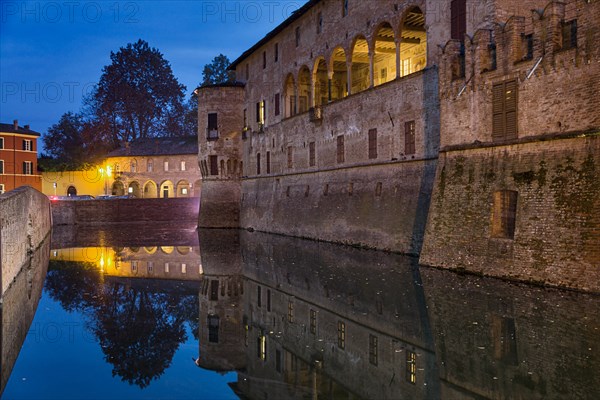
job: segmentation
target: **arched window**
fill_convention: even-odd
[[[75,187],[76,186],[70,186],[68,187],[67,192],[67,196],[71,197],[72,196],[77,196],[77,191]]]
[[[321,58],[317,62],[315,66],[314,75],[314,83],[315,87],[314,98],[314,105],[317,106],[323,105],[328,103],[330,98],[329,94],[328,75],[327,65],[325,59]]]
[[[374,60],[374,84],[375,86],[394,80],[396,77],[396,47],[394,31],[389,23],[384,23],[378,30],[375,37]]]
[[[285,92],[285,105],[286,103],[285,109],[286,109],[285,113],[286,117],[290,117],[294,116],[297,112],[297,107],[296,88],[294,78],[290,73],[286,79]]]
[[[404,18],[401,26],[400,61],[400,66],[401,76],[405,76],[421,70],[425,68],[427,61],[427,35],[425,27],[425,17],[422,11],[416,6],[409,10]]]
[[[367,89],[370,87],[370,56],[368,43],[364,37],[361,36],[356,39],[352,52],[352,63],[351,76],[352,82],[351,93],[353,94],[358,93]]]
[[[298,112],[300,113],[307,112],[312,105],[310,101],[311,97],[311,76],[310,71],[307,66],[303,66],[300,70],[298,78]]]

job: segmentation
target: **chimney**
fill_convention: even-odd
[[[30,128],[30,125],[26,124],[28,125],[24,125],[24,129],[27,130],[31,129]]]
[[[14,130],[18,130],[18,121],[16,118],[13,122],[13,124]]]

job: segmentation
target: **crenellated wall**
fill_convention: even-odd
[[[52,224],[51,219],[50,203],[47,197],[29,186],[22,186],[0,196],[0,269],[1,277],[0,295],[6,291],[28,261],[33,253],[50,233]]]

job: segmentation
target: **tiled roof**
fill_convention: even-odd
[[[198,140],[197,136],[188,136],[184,137],[152,138],[138,139],[109,153],[107,157],[141,156],[166,155],[193,154],[198,154]]]
[[[25,129],[24,127],[18,126],[18,129],[15,130],[13,124],[0,123],[0,132],[5,133],[15,133],[28,135],[40,137],[40,133],[37,132],[30,129]]]

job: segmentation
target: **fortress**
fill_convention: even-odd
[[[600,2],[592,0],[552,1],[470,0],[375,1],[311,0],[231,64],[237,82],[199,88],[199,160],[202,177],[199,226],[210,228],[241,228],[375,248],[419,256],[421,264],[511,279],[598,292],[600,288],[600,45]]]

